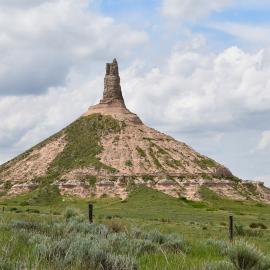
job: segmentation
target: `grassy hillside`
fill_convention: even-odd
[[[112,171],[116,170],[101,163],[97,156],[101,153],[102,149],[100,142],[101,137],[111,133],[119,132],[121,129],[121,125],[122,123],[116,120],[109,116],[103,116],[99,114],[94,114],[89,116],[80,118],[66,128],[64,130],[68,142],[64,150],[53,162],[50,167],[50,172],[57,172],[58,174],[74,168],[89,166],[89,165],[94,167],[97,169],[103,168]]]
[[[109,231],[120,233],[123,241],[127,238],[132,238],[132,243],[138,241],[143,245],[140,238],[128,235],[136,228],[145,235],[152,235],[154,230],[160,231],[161,235],[155,232],[158,239],[171,239],[170,234],[178,234],[177,238],[189,251],[177,250],[178,245],[166,240],[163,244],[157,243],[153,240],[156,250],[139,253],[134,256],[127,251],[119,248],[119,255],[128,256],[127,261],[135,261],[141,269],[204,269],[202,265],[205,261],[230,260],[226,255],[219,252],[217,246],[227,244],[227,220],[229,214],[233,214],[237,227],[235,239],[247,241],[254,244],[265,254],[270,254],[270,247],[269,243],[270,235],[270,206],[254,202],[239,202],[222,199],[206,188],[200,189],[205,202],[197,202],[189,201],[184,198],[176,199],[159,192],[150,189],[139,187],[132,192],[126,201],[106,198],[93,201],[94,207],[94,219],[97,224],[106,224]],[[64,214],[66,207],[71,207],[81,214],[80,221],[84,224],[83,220],[87,220],[87,201],[67,197],[63,198],[54,192],[52,203],[47,203],[46,194],[38,199],[36,193],[32,193],[2,202],[0,203],[6,209],[1,215],[1,234],[0,241],[1,245],[14,241],[8,248],[8,255],[14,261],[27,257],[31,257],[34,264],[34,253],[36,249],[34,243],[30,245],[22,239],[27,238],[28,233],[45,235],[52,234],[56,230],[56,236],[70,241],[66,232],[61,232],[61,228],[65,226],[66,218]],[[11,224],[9,220],[30,221],[32,225],[21,225],[15,226]],[[42,257],[42,261],[51,269],[57,269],[54,263]],[[80,237],[82,232],[78,229],[72,229],[77,231],[73,236]],[[144,236],[143,241],[147,240],[149,236]],[[75,225],[81,228],[87,225]],[[76,267],[66,269],[84,269]],[[54,222],[61,222],[57,225],[53,225]],[[37,229],[44,226],[48,229]],[[152,244],[148,242],[150,251]],[[126,248],[133,249],[133,245]],[[214,269],[226,269],[224,268],[210,268]],[[60,228],[58,232],[55,226]],[[215,240],[221,240],[226,242],[220,242]]]
[[[64,136],[67,143],[66,144],[63,151],[50,163],[46,175],[35,180],[38,182],[46,183],[51,182],[61,175],[75,168],[80,168],[86,166],[94,167],[97,170],[103,169],[111,172],[115,172],[115,169],[102,163],[97,156],[103,151],[100,141],[102,136],[115,133],[120,132],[125,123],[116,120],[109,116],[103,116],[99,114],[94,114],[86,117],[81,117],[62,130],[40,143],[13,159],[4,164],[0,165],[0,174],[11,168],[18,162],[24,160],[26,161],[34,150],[39,150],[50,142],[55,141],[60,137]],[[38,159],[40,155],[36,154],[36,156],[30,157],[34,160]],[[4,182],[5,177],[4,174],[0,178],[0,182]]]

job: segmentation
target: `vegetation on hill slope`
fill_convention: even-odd
[[[119,132],[124,125],[123,123],[116,120],[109,116],[104,116],[100,114],[94,114],[89,116],[81,117],[59,132],[23,153],[14,159],[0,166],[0,172],[5,170],[10,167],[16,162],[25,158],[35,149],[39,149],[44,146],[49,142],[55,140],[64,134],[67,144],[64,149],[50,165],[48,172],[48,174],[54,176],[59,175],[67,170],[69,170],[77,167],[92,166],[97,169],[101,168],[112,171],[116,171],[114,169],[102,163],[97,156],[103,150],[100,141],[101,137],[111,133]]]
[[[100,143],[100,138],[110,133],[115,133],[120,132],[123,124],[109,116],[103,116],[99,114],[95,114],[88,116],[80,118],[63,130],[66,136],[67,144],[62,153],[60,153],[50,166],[50,172],[55,172],[59,173],[59,174],[77,167],[92,166],[97,169],[105,169],[114,172],[114,169],[102,163],[98,158],[98,154],[100,154],[102,150],[102,147]]]
[[[56,187],[51,189],[50,184],[57,179],[63,174],[75,168],[81,168],[88,166],[95,168],[97,170],[104,169],[112,172],[116,172],[115,169],[102,163],[98,158],[98,154],[102,152],[102,147],[100,143],[100,138],[109,133],[119,132],[124,124],[108,116],[103,116],[99,114],[95,114],[80,118],[61,131],[65,136],[67,143],[64,149],[50,165],[46,176],[38,178],[37,180],[40,184],[38,191],[37,200],[39,200],[40,194],[48,191],[48,194],[52,193],[52,196],[60,194],[55,191]],[[91,179],[90,184],[93,185],[93,179]]]
[[[75,168],[82,168],[86,166],[92,167],[97,170],[103,169],[112,172],[116,172],[116,169],[106,165],[101,162],[98,157],[102,150],[102,146],[100,142],[101,137],[111,133],[120,132],[124,125],[124,123],[118,121],[109,116],[103,116],[99,114],[94,114],[86,117],[81,117],[59,132],[32,148],[4,165],[0,166],[1,171],[8,169],[15,163],[26,158],[34,150],[38,150],[50,142],[55,140],[61,136],[65,136],[66,144],[62,152],[51,162],[45,176],[37,177],[34,181],[39,184],[39,185],[36,191],[35,202],[43,200],[44,194],[49,194],[45,196],[51,200],[59,196],[59,192],[56,186],[50,186],[54,181],[60,178],[62,174],[67,172]],[[9,190],[7,188],[3,195]]]

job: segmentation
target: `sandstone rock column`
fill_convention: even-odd
[[[109,115],[118,120],[123,121],[127,121],[130,123],[138,125],[139,124],[143,124],[139,117],[135,114],[131,112],[126,108],[121,89],[120,83],[120,79],[117,60],[115,58],[112,63],[106,63],[106,72],[104,80],[104,86],[103,97],[98,104],[90,107],[87,112],[82,115],[87,116],[92,114],[97,113],[105,115]]]
[[[102,104],[106,104],[114,102],[119,102],[123,104],[121,105],[125,105],[124,102],[121,89],[119,73],[118,68],[118,64],[115,58],[112,63],[107,63],[106,66],[106,74],[104,80],[104,88],[103,97],[100,102]]]

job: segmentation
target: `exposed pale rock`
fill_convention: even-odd
[[[157,185],[160,186],[174,186],[175,187],[177,185],[175,181],[169,179],[166,179],[158,181]]]
[[[216,176],[214,177],[223,178],[229,178],[233,177],[233,175],[229,169],[223,166],[218,166],[215,171],[214,175]]]
[[[51,162],[62,152],[66,144],[66,141],[64,135],[54,140],[49,141],[41,147],[34,148],[30,153],[23,158],[17,162],[12,160],[5,164],[6,169],[0,172],[0,179],[2,180],[16,182],[23,182],[27,180],[31,180],[38,177],[46,175],[48,167],[49,167]]]
[[[58,186],[60,191],[61,196],[62,195],[77,196],[82,198],[86,198],[92,195],[90,194],[93,193],[93,188],[90,187],[88,183],[86,183],[76,180],[70,180],[66,181],[62,181],[53,183]]]
[[[21,194],[34,190],[38,185],[38,184],[31,182],[27,182],[25,183],[15,184],[11,187],[12,188],[8,190],[7,195],[17,195]]]

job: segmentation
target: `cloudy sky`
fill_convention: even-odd
[[[105,63],[116,57],[119,61],[123,91],[128,107],[139,115],[145,123],[189,144],[198,151],[213,158],[229,167],[235,175],[245,179],[261,179],[270,185],[270,0],[146,0],[0,0],[0,164],[6,161],[62,128],[82,114],[90,105],[96,103],[102,94]]]

